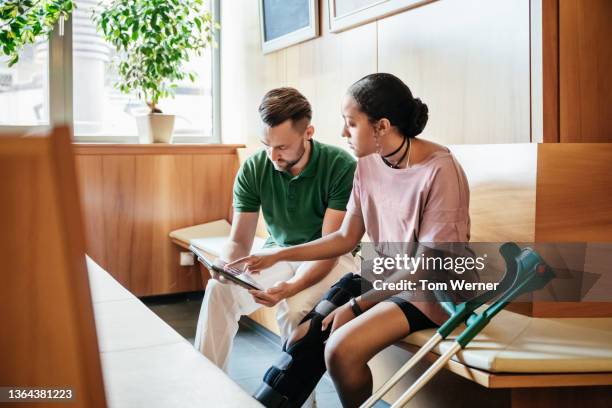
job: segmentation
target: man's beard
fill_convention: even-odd
[[[287,172],[293,167],[301,160],[305,153],[306,149],[303,144],[301,145],[302,149],[302,150],[299,154],[297,159],[295,160],[290,161],[286,161],[284,165],[282,167],[277,165],[278,169]]]

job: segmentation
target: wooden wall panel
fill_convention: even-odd
[[[330,33],[328,25],[328,7],[321,7],[322,37],[286,49],[286,85],[296,87],[309,99],[313,108],[313,123],[316,129],[315,138],[326,143],[347,147],[346,142],[341,136],[343,122],[340,111],[342,100],[349,86],[364,76],[377,71],[377,57],[376,52],[377,26],[375,22],[363,25],[341,33]]]
[[[235,176],[238,166],[235,156],[223,155],[225,156],[194,156],[193,161],[193,171],[194,177],[193,181],[194,203],[193,209],[195,218],[200,219],[210,217],[210,214],[219,214],[219,218],[224,218],[229,220],[231,215],[232,198],[231,189],[227,192],[227,186],[233,186]],[[211,172],[210,168],[227,169],[222,172]],[[218,191],[225,191],[225,194],[219,194]]]
[[[612,144],[584,143],[586,144],[570,143],[566,144],[542,144],[538,146],[538,165],[536,219],[536,229],[535,234],[537,242],[612,242]]]
[[[0,138],[0,171],[3,177],[0,187],[0,254],[2,261],[2,284],[0,288],[0,324],[4,333],[0,336],[1,361],[0,382],[3,386],[48,388],[63,387],[70,388],[75,396],[73,401],[54,400],[53,406],[64,407],[82,406],[93,407],[105,407],[106,403],[87,272],[85,262],[85,243],[68,129],[62,128],[53,132],[52,137],[20,138],[7,136]],[[49,401],[39,403],[50,405]],[[23,404],[33,406],[34,402]]]
[[[131,146],[108,149],[98,146],[79,146],[77,162],[88,236],[88,252],[93,259],[135,294],[141,296],[201,290],[203,285],[197,266],[189,267],[179,266],[179,248],[170,242],[167,234],[172,230],[219,219],[229,219],[233,181],[239,165],[235,146],[230,148],[201,146],[196,148],[178,147],[174,151],[170,148],[160,150],[155,146]]]
[[[103,208],[103,201],[104,193],[102,188],[98,187],[102,185],[102,156],[75,156],[76,167],[79,169],[79,190],[83,209],[90,208]],[[102,263],[106,263],[106,253],[103,239],[91,239],[88,237],[105,236],[105,222],[103,214],[92,214],[84,224],[87,243],[86,247],[90,256]]]
[[[608,243],[612,242],[612,143],[558,143],[556,144],[542,144],[538,146],[538,160],[535,237],[537,242],[603,242]],[[536,302],[533,306],[533,314],[539,316],[586,316],[597,317],[612,316],[612,303],[590,302],[587,297],[586,302],[576,303],[568,302],[558,303]],[[588,270],[602,275],[593,290],[603,290],[607,287],[612,289],[612,274],[608,266],[607,270]]]
[[[534,241],[535,219],[537,152],[537,145],[529,143],[520,144],[454,145],[448,146],[464,169],[470,188],[471,242],[530,242]]]
[[[102,186],[102,208],[96,208],[93,216],[104,215],[104,243],[106,263],[102,267],[109,272],[123,285],[132,290],[130,279],[130,265],[132,261],[132,253],[134,208],[135,175],[136,169],[134,156],[104,156],[102,160]],[[86,207],[86,224],[90,214]],[[88,241],[96,239],[88,236]]]
[[[444,144],[472,144],[530,142],[530,46],[529,42],[530,12],[528,0],[464,0],[460,1],[439,1],[378,21],[378,71],[394,73],[405,81],[416,96],[420,97],[430,107],[430,120],[422,137]]]
[[[304,93],[313,105],[316,138],[323,142],[347,147],[340,135],[342,120],[339,110],[342,99],[349,85],[363,76],[375,72],[390,72],[402,77],[430,107],[431,117],[424,137],[447,144],[513,143],[530,141],[530,50],[529,45],[530,17],[529,0],[480,0],[438,1],[338,33],[329,33],[327,3],[321,0],[321,37],[265,55],[261,51],[257,2],[223,2],[222,23],[224,30],[222,69],[226,74],[221,85],[224,103],[222,123],[224,142],[246,141],[245,157],[259,148],[260,125],[257,108],[263,93],[276,86],[294,86]]]
[[[559,142],[559,0],[541,0],[542,4],[542,57],[543,112],[543,142],[548,143],[554,143]]]
[[[560,115],[560,142],[612,142],[612,82],[609,77],[612,72],[612,47],[609,42],[612,37],[612,2],[608,0],[564,0],[559,2],[559,11]]]

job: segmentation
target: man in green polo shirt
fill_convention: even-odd
[[[234,211],[231,233],[221,255],[222,260],[229,262],[248,255],[253,245],[260,208],[266,223],[269,237],[263,247],[290,246],[308,242],[335,231],[341,226],[350,194],[356,163],[352,156],[342,149],[313,140],[314,128],[310,123],[312,115],[310,103],[294,88],[280,88],[267,92],[258,110],[265,128],[260,139],[265,148],[247,159],[239,170],[234,185],[233,201]],[[355,264],[350,254],[337,259],[303,262],[288,262],[279,264],[253,277],[265,291],[250,291],[224,281],[216,274],[207,284],[198,323],[195,346],[216,365],[227,371],[229,356],[240,316],[252,313],[259,307],[278,305],[277,318],[282,338],[286,339],[306,313],[310,311],[329,287],[347,272],[355,270]]]

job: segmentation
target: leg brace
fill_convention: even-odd
[[[321,332],[321,325],[324,318],[330,314],[333,310],[349,301],[352,297],[356,297],[371,288],[370,282],[355,274],[349,273],[344,276],[327,291],[320,302],[302,320],[297,328],[283,346],[283,352],[278,361],[265,373],[263,382],[254,394],[255,398],[268,408],[301,407],[311,393],[326,370],[324,358],[324,351],[325,343],[330,333],[330,328]]]

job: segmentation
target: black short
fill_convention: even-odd
[[[405,315],[410,327],[410,333],[429,328],[435,328],[440,326],[434,322],[430,319],[416,307],[412,304],[404,299],[400,297],[392,296],[386,300],[394,303],[399,306]]]

